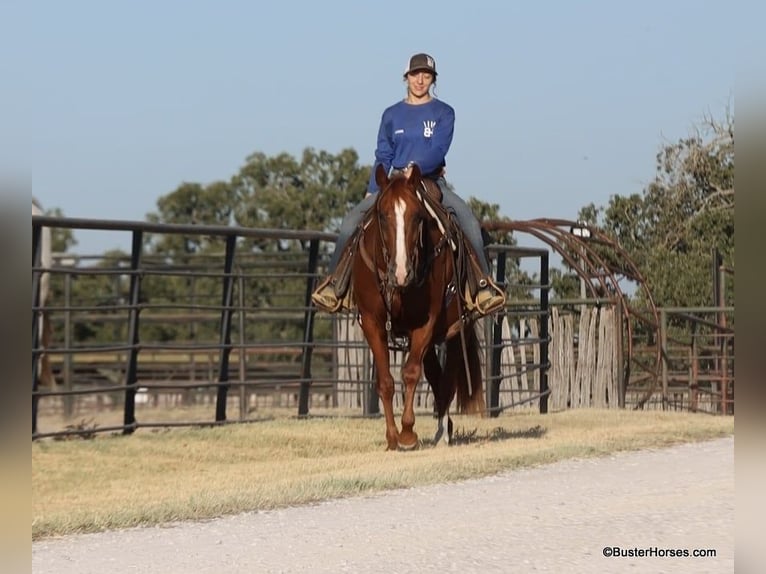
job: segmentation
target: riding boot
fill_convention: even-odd
[[[506,302],[506,297],[502,289],[495,284],[489,277],[480,279],[476,293],[472,294],[468,285],[465,286],[464,299],[466,307],[469,311],[476,311],[479,315],[486,316],[502,308]]]
[[[343,308],[350,310],[352,306],[349,287],[354,248],[357,242],[355,235],[344,250],[335,270],[324,279],[312,294],[312,300],[317,307],[329,313],[334,313]]]
[[[491,278],[485,278],[480,281],[479,289],[474,300],[474,304],[477,311],[482,315],[488,315],[504,307],[506,300],[505,293],[493,282]]]
[[[333,276],[329,274],[311,295],[313,303],[319,308],[330,313],[336,313],[341,307],[342,303],[342,299],[335,295],[335,280]]]
[[[469,275],[466,284],[464,299],[468,310],[475,311],[480,315],[486,316],[504,307],[506,300],[506,296],[504,292],[493,280],[490,276],[484,274],[478,261],[479,256],[467,241],[464,244],[468,253],[468,261],[467,270]]]

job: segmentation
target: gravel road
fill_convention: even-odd
[[[603,458],[570,460],[481,479],[389,492],[377,495],[332,501],[317,505],[246,514],[208,521],[43,540],[32,545],[32,569],[37,574],[115,574],[130,573],[193,574],[324,573],[476,573],[543,572],[719,573],[734,572],[734,439],[729,438],[662,449],[624,453]],[[669,557],[667,550],[715,549],[715,557]],[[604,547],[623,549],[618,554],[649,552],[649,556],[604,557]]]

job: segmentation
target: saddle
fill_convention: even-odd
[[[466,286],[461,292],[467,291],[472,299],[479,289],[482,276],[481,267],[477,259],[478,256],[465,236],[455,216],[443,206],[442,199],[443,195],[437,183],[430,179],[422,179],[421,186],[424,192],[421,196],[421,200],[429,212],[436,221],[442,233],[446,238],[455,256],[456,287]]]
[[[456,277],[455,286],[457,291],[473,298],[479,289],[482,276],[481,267],[477,259],[478,255],[474,251],[464,235],[455,216],[442,205],[443,194],[437,183],[433,180],[424,178],[418,191],[419,198],[436,223],[454,255]],[[353,258],[358,248],[363,231],[369,224],[373,216],[374,206],[365,214],[346,247],[337,266],[338,273],[335,278],[334,289],[336,297],[344,299],[343,307],[351,308],[351,295],[349,291]]]

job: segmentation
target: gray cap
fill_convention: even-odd
[[[423,53],[419,53],[412,56],[404,73],[404,77],[411,73],[419,71],[426,71],[432,73],[435,77],[437,74],[435,60],[430,55]]]

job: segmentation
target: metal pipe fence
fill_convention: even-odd
[[[55,325],[53,345],[43,350],[33,321],[33,439],[120,431],[127,435],[142,427],[222,424],[260,419],[263,405],[287,405],[301,417],[326,408],[338,410],[338,387],[351,384],[365,399],[361,414],[375,415],[370,406],[377,403],[369,359],[363,358],[354,377],[340,374],[338,352],[367,352],[363,341],[338,338],[334,326],[341,318],[317,313],[309,298],[326,263],[336,235],[318,232],[63,218],[34,216],[33,240],[43,226],[66,229],[95,229],[131,233],[131,253],[88,257],[59,254],[51,268],[42,269],[38,250],[33,250],[33,317],[44,308]],[[539,257],[542,285],[530,287],[542,293],[538,299],[526,302],[526,310],[509,308],[499,321],[483,320],[488,413],[495,414],[515,403],[537,402],[542,413],[547,410],[546,374],[549,362],[545,352],[547,333],[522,341],[503,338],[503,324],[526,314],[547,316],[547,267],[547,250],[490,245],[499,283],[508,284],[507,258]],[[539,387],[527,392],[501,391],[503,379],[502,349],[522,345],[539,345],[543,354],[523,368],[538,375]],[[226,247],[222,254],[169,257],[153,249],[152,239],[176,235],[201,235],[223,238]],[[44,352],[54,361],[58,385],[40,389],[35,359]],[[83,415],[112,414],[122,411],[121,425],[107,415],[96,424],[85,420],[57,429],[52,420],[72,421]],[[293,251],[252,250],[247,242],[253,239],[273,244],[293,242]],[[38,302],[39,278],[46,271],[55,287],[50,301]],[[174,408],[200,406],[190,419],[178,420]],[[160,407],[164,399],[167,409],[151,412],[155,420],[149,420],[149,405]],[[231,416],[231,408],[239,406],[238,415]]]
[[[250,422],[270,417],[270,409],[281,409],[299,416],[378,416],[379,404],[373,381],[372,361],[353,314],[317,314],[309,298],[319,277],[325,271],[336,235],[322,232],[62,218],[33,216],[32,439],[111,432],[133,433],[136,429]],[[644,407],[733,414],[733,309],[723,306],[724,270],[720,270],[719,306],[705,309],[663,309],[655,327],[652,319],[657,309],[634,309],[621,292],[612,297],[550,301],[549,249],[499,245],[488,246],[497,282],[511,292],[525,292],[524,298],[511,297],[503,312],[476,325],[482,347],[487,414],[494,417],[507,410],[536,408],[540,413],[579,406]],[[59,254],[50,268],[41,267],[41,227],[111,231],[131,234],[131,253],[90,256]],[[162,253],[158,238],[195,236],[219,238],[222,249],[220,253]],[[38,358],[45,352],[52,361],[57,385],[41,388]],[[515,284],[519,260],[537,262],[535,283]],[[53,322],[52,345],[43,349],[37,315],[44,310]],[[634,345],[632,322],[653,330],[652,345]],[[417,409],[428,412],[433,406],[428,385],[424,381],[417,389]],[[40,301],[41,274],[49,273],[52,293],[48,301]],[[404,358],[399,354],[392,357],[393,374]],[[532,224],[516,222],[516,232]],[[583,346],[585,339],[600,348]]]

